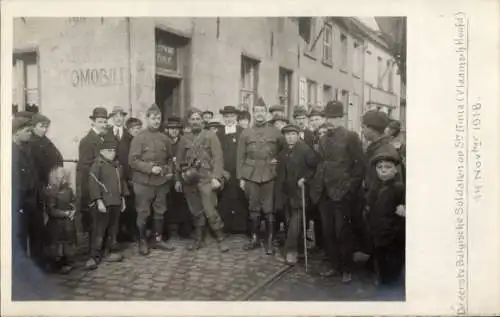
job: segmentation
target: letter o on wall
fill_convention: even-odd
[[[71,72],[71,76],[72,84],[74,87],[77,87],[80,82],[80,77],[78,71],[74,70]]]

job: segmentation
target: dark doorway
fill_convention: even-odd
[[[169,77],[160,75],[156,75],[155,99],[156,103],[160,108],[163,116],[163,120],[175,114],[179,115],[180,106],[179,91],[181,80],[176,78]]]

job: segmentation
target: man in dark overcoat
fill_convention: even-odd
[[[89,172],[92,164],[99,155],[101,143],[104,141],[104,137],[108,132],[107,127],[108,113],[106,109],[101,107],[94,108],[90,117],[91,123],[91,128],[85,137],[80,140],[78,153],[79,157],[76,169],[76,198],[77,200],[76,207],[80,214],[84,230],[88,232],[90,235],[94,234],[91,227],[91,222],[89,208],[90,201],[88,183],[89,185]],[[89,250],[90,248],[90,241],[93,240],[89,238]]]
[[[226,232],[237,233],[245,233],[247,229],[248,210],[246,206],[246,202],[244,197],[244,193],[241,189],[236,175],[237,153],[237,147],[238,141],[243,129],[237,125],[237,118],[238,110],[233,106],[226,106],[219,112],[223,115],[224,125],[218,129],[217,133],[222,149],[224,165],[224,169],[228,174],[224,184],[223,189],[220,195],[219,210]]]
[[[311,183],[311,197],[314,203],[317,203],[322,217],[324,244],[326,254],[330,260],[330,268],[321,274],[325,276],[331,276],[338,272],[342,274],[342,281],[346,283],[351,281],[352,255],[352,243],[353,237],[351,219],[352,200],[358,192],[361,185],[364,169],[364,162],[362,144],[357,134],[342,127],[345,123],[343,104],[337,100],[326,105],[324,114],[330,129],[319,141],[318,153],[321,160],[314,179]]]
[[[177,234],[182,238],[189,238],[192,231],[192,220],[184,193],[175,191],[175,183],[173,183],[167,195],[167,204],[169,212],[165,213],[166,238],[171,238]],[[164,126],[166,135],[170,139],[172,144],[174,175],[176,174],[177,151],[182,135],[183,124],[181,118],[176,116],[170,116],[167,120]]]
[[[274,253],[273,241],[274,237],[274,182],[276,175],[276,170],[277,156],[279,149],[279,140],[283,136],[274,126],[270,126],[266,118],[267,112],[266,105],[262,102],[255,104],[253,110],[255,123],[252,128],[248,128],[243,131],[238,142],[237,159],[237,177],[240,182],[240,186],[245,192],[249,202],[249,210],[251,222],[251,238],[248,244],[243,247],[247,250],[258,248],[260,245],[258,234],[260,226],[260,216],[262,211],[265,217],[266,221],[267,234],[265,246],[267,255],[270,255]]]
[[[302,106],[297,106],[294,108],[293,117],[295,125],[299,127],[300,131],[299,135],[302,140],[308,145],[312,148],[313,148],[314,139],[314,135],[312,131],[309,129],[308,124],[309,119],[308,116],[308,111]]]

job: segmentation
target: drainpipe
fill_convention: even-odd
[[[128,87],[129,85],[128,93],[128,97],[129,101],[128,110],[129,114],[132,116],[132,85],[132,54],[131,43],[132,41],[131,36],[132,38],[131,29],[131,22],[129,17],[126,17],[127,33],[127,40],[128,62],[128,68],[129,72],[128,77]]]

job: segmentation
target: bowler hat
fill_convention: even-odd
[[[285,106],[283,105],[274,105],[269,108],[269,112],[271,113],[275,111],[280,111],[284,112],[285,110]]]
[[[91,116],[88,117],[93,120],[94,120],[98,118],[103,118],[108,119],[108,113],[106,109],[102,107],[97,107],[93,109]]]
[[[326,106],[324,110],[324,117],[331,118],[336,118],[343,117],[344,115],[344,108],[343,104],[339,101],[335,100],[336,101],[329,101]]]
[[[376,110],[371,110],[369,111],[368,111],[364,114],[362,119],[362,123],[368,127],[381,133],[383,133],[385,129],[389,123],[390,120],[386,113]]]
[[[218,112],[223,115],[226,114],[237,114],[238,112],[238,111],[235,106],[229,105],[228,106],[224,106],[224,108]]]
[[[284,134],[289,132],[293,132],[300,133],[301,130],[300,129],[298,126],[291,124],[289,124],[282,128],[281,132]]]
[[[165,124],[165,128],[169,129],[167,128],[176,129],[174,128],[180,129],[184,126],[183,125],[181,121],[181,118],[174,116],[168,118]]]
[[[29,118],[25,117],[14,117],[12,120],[12,132],[15,133],[20,130],[26,127],[31,126],[32,126],[31,120]]]
[[[127,115],[127,111],[126,113],[125,110],[120,106],[115,106],[109,115],[109,117],[111,117],[115,115],[116,114],[121,114],[125,116]]]

